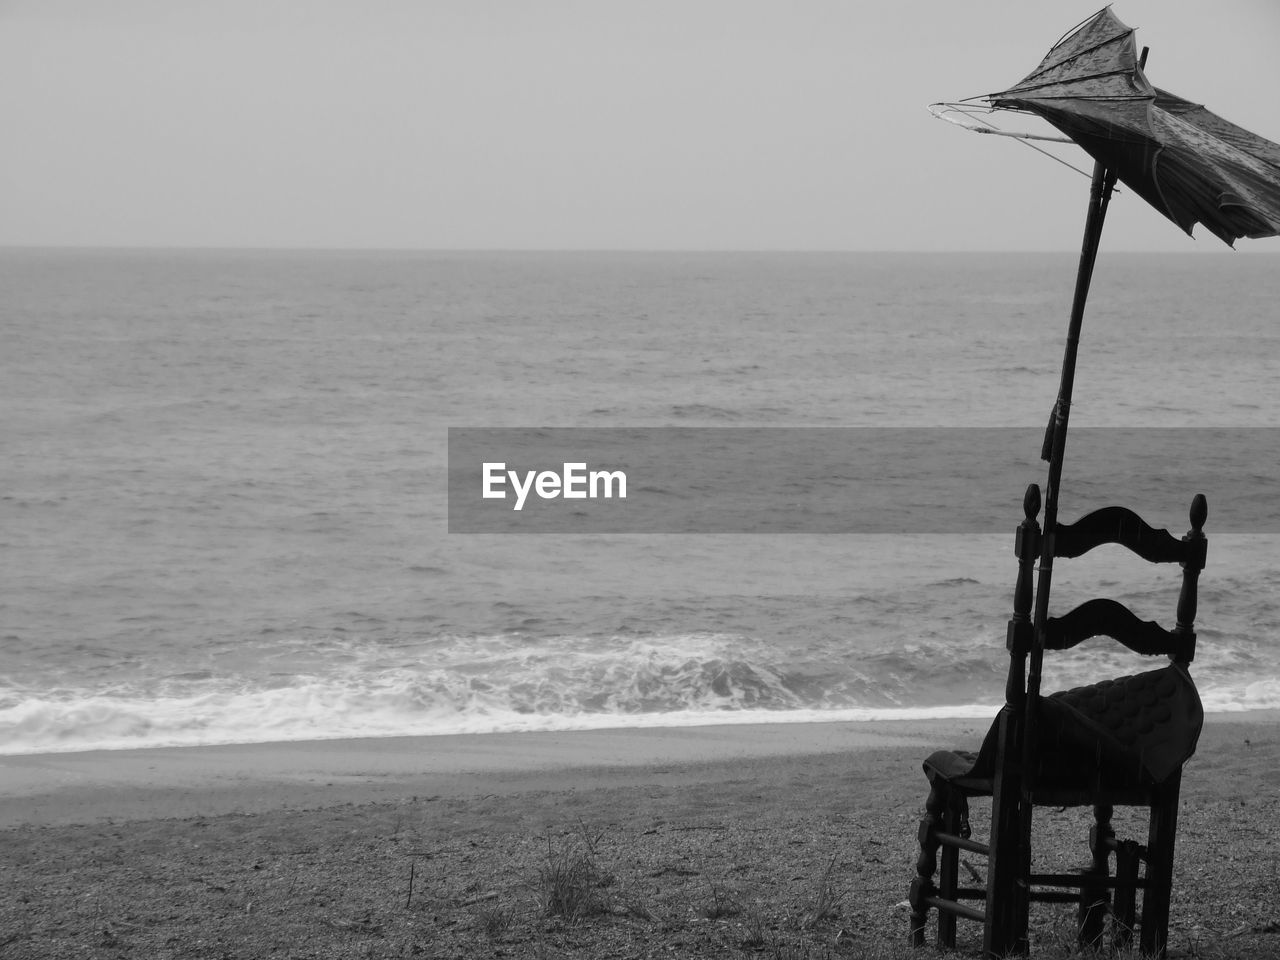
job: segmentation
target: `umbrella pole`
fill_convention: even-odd
[[[1043,647],[1040,638],[1047,617],[1054,555],[1053,546],[1058,504],[1058,498],[1081,327],[1106,212],[1116,179],[1115,173],[1096,162],[1093,174],[1089,204],[1065,348],[1058,396],[1046,435],[1042,458],[1049,462],[1043,521],[1044,534],[1039,567],[1034,618],[1036,641],[1032,648],[1027,690],[1030,703],[1039,691]]]
[[[1039,693],[1043,653],[1043,629],[1048,616],[1048,605],[1052,576],[1058,497],[1081,326],[1106,212],[1117,178],[1116,172],[1108,169],[1100,162],[1095,162],[1091,184],[1089,203],[1062,367],[1059,394],[1046,432],[1041,458],[1050,462],[1044,501],[1043,537],[1034,613],[1034,637],[1027,680],[1026,743],[1030,742],[1034,711],[1030,709]],[[1145,69],[1150,48],[1143,47],[1137,63],[1138,71]]]
[[[993,802],[993,851],[1002,846],[1007,852],[991,859],[988,882],[988,919],[984,939],[984,955],[991,957],[1028,953],[1029,889],[1013,879],[1030,875],[1031,794],[1034,787],[1035,710],[1040,687],[1044,635],[1052,573],[1058,496],[1081,325],[1106,211],[1116,178],[1100,162],[1094,168],[1089,204],[1057,400],[1046,438],[1042,455],[1049,463],[1038,579],[1035,598],[1034,627],[1024,700],[1008,723],[1012,729],[1002,730],[1001,742],[1021,741],[1020,767],[1012,766],[1000,775],[1011,795]],[[1015,836],[1018,840],[1014,849],[1008,847]]]

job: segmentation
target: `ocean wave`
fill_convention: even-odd
[[[759,641],[733,634],[689,634],[661,637],[533,637],[512,633],[485,637],[436,638],[428,647],[350,648],[332,651],[323,672],[274,673],[270,678],[189,672],[111,688],[0,689],[0,753],[365,736],[420,735],[531,729],[569,729],[620,724],[718,722],[739,715],[777,715],[835,709],[886,709],[903,704],[889,689],[902,678],[876,683],[877,664],[837,666],[821,660],[781,660]]]
[[[671,404],[668,411],[670,416],[678,420],[719,421],[738,421],[744,418],[742,411],[704,403]]]
[[[0,755],[289,741],[670,726],[759,723],[821,722],[992,716],[995,709],[989,704],[958,704],[943,706],[814,708],[712,707],[633,713],[603,711],[527,712],[492,705],[471,711],[406,710],[397,707],[392,696],[379,702],[357,703],[349,694],[318,683],[288,689],[153,700],[97,696],[74,701],[28,700],[21,708],[0,712]]]
[[[830,650],[810,651],[804,659],[781,659],[762,643],[740,635],[708,633],[660,637],[567,637],[531,639],[517,634],[436,639],[430,652],[419,649],[366,649],[334,659],[325,673],[280,673],[252,678],[198,670],[111,688],[0,689],[0,754],[345,738],[757,722],[784,722],[992,716],[1003,693],[1005,658],[986,638],[920,638],[893,650],[839,660]],[[1280,707],[1280,678],[1260,678],[1231,659],[1198,671],[1206,709],[1222,712]],[[1133,667],[1108,654],[1073,651],[1046,673],[1046,689],[1066,688],[1111,673],[1133,672]]]

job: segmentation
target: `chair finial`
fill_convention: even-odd
[[[1190,510],[1190,520],[1193,530],[1198,533],[1201,531],[1207,519],[1207,500],[1203,494],[1198,494],[1194,497]]]
[[[1028,485],[1024,498],[1023,505],[1025,518],[1029,522],[1035,520],[1041,508],[1041,494],[1039,486],[1035,482]]]

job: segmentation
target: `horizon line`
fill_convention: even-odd
[[[180,244],[29,244],[0,242],[0,251],[57,252],[177,252],[331,253],[458,254],[517,255],[543,254],[578,255],[885,255],[1007,255],[1079,254],[1076,248],[972,249],[939,248],[933,249],[898,248],[809,248],[613,247],[444,247],[244,245]],[[1280,246],[1269,249],[1251,245],[1242,249],[1223,245],[1195,249],[1175,250],[1156,248],[1109,250],[1107,256],[1132,254],[1151,255],[1263,254],[1280,252]]]

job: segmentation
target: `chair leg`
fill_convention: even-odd
[[[1117,885],[1113,910],[1112,939],[1117,950],[1127,950],[1131,944],[1136,921],[1136,886],[1142,849],[1136,841],[1126,840],[1118,844],[1116,850],[1116,878],[1125,885]]]
[[[938,891],[941,897],[954,901],[958,887],[959,849],[953,846],[941,847],[941,862],[939,874]],[[944,832],[953,835],[961,835],[962,807],[965,801],[963,797],[953,795],[949,797],[943,813],[942,824]],[[956,915],[947,911],[939,911],[938,922],[938,946],[942,948],[954,948],[956,937]]]
[[[1021,803],[1017,792],[997,790],[992,803],[992,827],[988,868],[983,956],[988,958],[1027,953],[1026,936],[1028,892],[1025,880],[1028,873],[1029,848],[1022,838],[1030,829],[1030,804]]]
[[[1147,852],[1146,888],[1144,892],[1140,939],[1140,948],[1143,953],[1163,960],[1166,950],[1181,772],[1179,770],[1162,788],[1152,807]]]
[[[1109,875],[1109,857],[1114,834],[1111,824],[1113,809],[1110,805],[1095,805],[1094,810],[1095,823],[1090,832],[1091,866],[1087,872],[1087,879],[1095,881],[1082,886],[1079,907],[1079,932],[1078,937],[1081,948],[1095,948],[1101,943],[1110,899],[1105,881]]]
[[[1016,919],[1013,952],[1018,955],[1026,955],[1030,952],[1029,941],[1029,924],[1031,893],[1029,879],[1032,868],[1032,827],[1034,807],[1030,801],[1024,801],[1021,805],[1021,815],[1019,820],[1020,858],[1018,862],[1019,874],[1015,887]]]
[[[937,857],[940,844],[937,839],[937,827],[946,807],[946,790],[941,784],[933,784],[926,802],[925,811],[920,823],[918,833],[920,852],[916,866],[917,874],[910,887],[909,900],[911,907],[909,941],[913,947],[923,946],[929,908],[924,899],[937,893],[933,878],[937,868]]]

